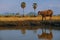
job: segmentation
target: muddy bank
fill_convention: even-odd
[[[60,21],[37,21],[31,20],[27,20],[25,21],[0,21],[0,26],[42,26],[44,25],[47,26],[45,25],[50,26],[55,26],[56,28],[56,26],[60,27]]]
[[[44,28],[48,29],[51,28],[56,30],[60,30],[60,21],[36,21],[32,20],[28,20],[26,21],[0,21],[0,30],[4,29],[2,30],[7,29],[23,29],[24,28],[29,29],[33,29]]]

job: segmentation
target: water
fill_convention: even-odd
[[[32,30],[26,29],[19,29],[17,30],[0,30],[0,40],[60,40],[60,30],[56,30],[52,29],[53,30],[47,29],[46,28],[46,32],[44,28],[43,30],[41,29],[30,29]],[[51,35],[50,33],[51,31]],[[45,37],[44,38],[44,36],[45,36]]]

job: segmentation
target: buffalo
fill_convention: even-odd
[[[42,17],[42,21],[44,17],[46,21],[46,17],[49,16],[50,17],[50,21],[51,20],[53,13],[53,11],[49,9],[50,10],[38,11],[38,15],[41,15]]]

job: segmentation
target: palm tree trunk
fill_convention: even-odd
[[[36,10],[34,8],[34,11],[36,14]],[[34,15],[35,17],[35,13]]]
[[[36,12],[35,8],[34,11],[35,12]]]
[[[24,16],[24,7],[23,9],[23,18]]]

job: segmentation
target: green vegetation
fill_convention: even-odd
[[[21,3],[21,8],[23,8],[23,17],[24,15],[24,8],[26,7],[26,3],[24,2]]]
[[[33,7],[34,11],[34,13],[37,7],[37,3],[33,3]]]

